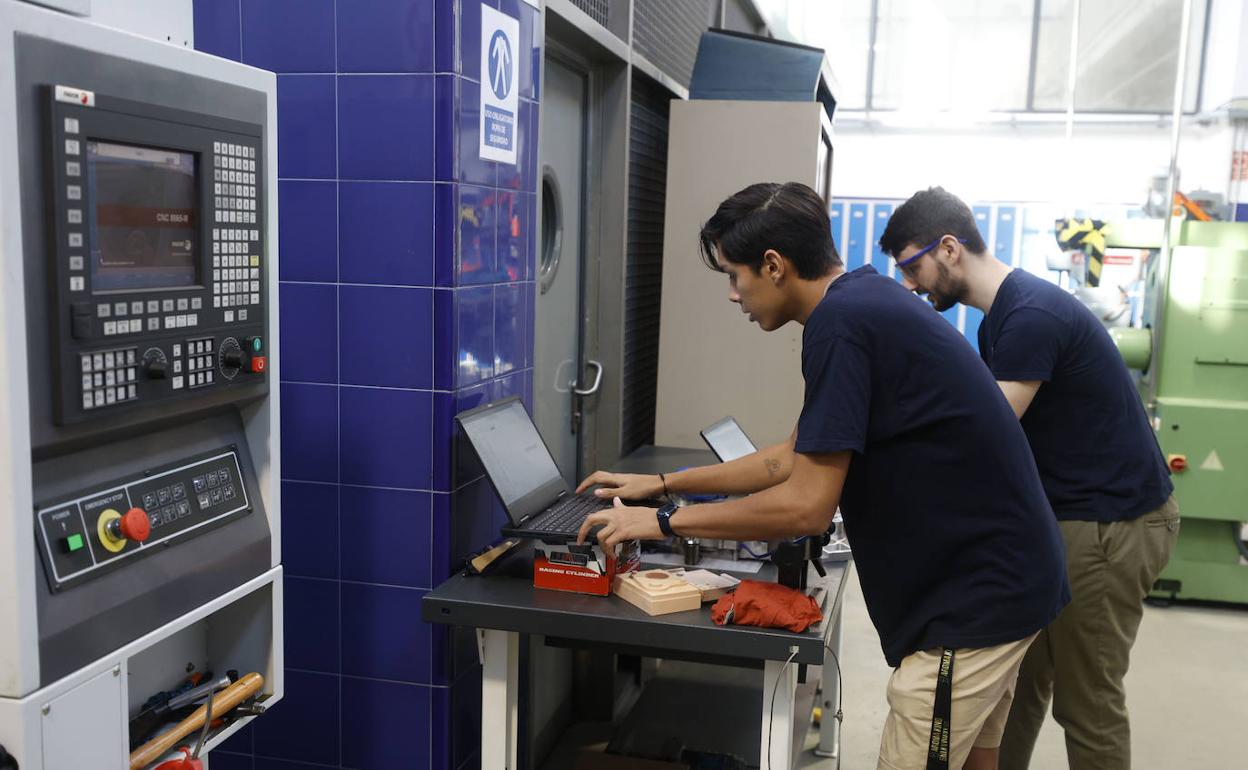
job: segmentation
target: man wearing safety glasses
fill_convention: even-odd
[[[884,252],[894,257],[905,287],[926,297],[939,312],[960,302],[985,312],[979,331],[979,350],[1026,433],[1065,543],[1068,575],[1073,598],[1054,623],[1042,632],[1025,657],[1001,748],[1001,770],[1026,769],[1051,699],[1053,716],[1064,729],[1069,763],[1072,770],[1130,768],[1130,734],[1123,681],[1142,614],[1142,602],[1166,563],[1178,534],[1179,516],[1168,471],[1134,385],[1108,333],[1090,310],[1057,286],[1005,264],[989,254],[967,205],[940,187],[919,192],[894,212],[879,242]]]
[[[805,184],[755,184],[726,199],[701,230],[702,258],[711,268],[728,276],[728,298],[767,332],[793,321],[803,325],[802,368],[806,388],[798,425],[790,441],[720,465],[686,470],[661,477],[596,472],[577,491],[600,484],[599,495],[633,500],[669,492],[751,494],[738,499],[668,511],[621,505],[589,516],[580,536],[599,525],[598,540],[608,548],[627,538],[656,539],[669,535],[750,540],[823,533],[839,503],[866,603],[888,663],[896,669],[888,685],[889,712],[883,729],[879,769],[944,768],[987,770],[996,767],[996,753],[1022,658],[1036,633],[1051,622],[1068,599],[1060,539],[1023,432],[989,374],[957,332],[894,281],[867,267],[846,273],[832,241],[826,203]],[[769,392],[742,392],[742,400],[773,398]]]

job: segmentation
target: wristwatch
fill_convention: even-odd
[[[672,537],[677,536],[671,525],[670,519],[673,514],[680,509],[677,505],[669,502],[658,509],[656,513],[657,520],[661,530],[665,536]]]

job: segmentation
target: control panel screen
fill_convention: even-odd
[[[90,257],[93,292],[130,292],[198,285],[196,250],[198,223],[196,213],[197,183],[195,154],[152,147],[88,140],[86,144],[87,178],[90,195]]]

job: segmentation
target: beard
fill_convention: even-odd
[[[937,277],[934,287],[927,292],[927,299],[937,312],[943,312],[950,309],[963,300],[967,291],[965,282],[954,278],[946,266],[936,261]]]

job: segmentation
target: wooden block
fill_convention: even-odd
[[[700,591],[680,577],[663,570],[650,570],[629,573],[616,578],[614,592],[622,598],[652,616],[700,608],[702,600]]]

